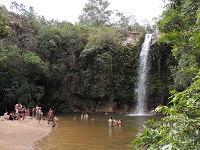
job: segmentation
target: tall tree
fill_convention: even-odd
[[[111,21],[112,22],[112,26],[118,28],[122,30],[126,30],[126,31],[130,29],[128,28],[130,28],[136,23],[136,19],[134,15],[130,13],[129,14],[125,14],[121,12],[120,12],[117,10],[116,10],[112,12],[112,15],[113,17]]]
[[[99,26],[108,25],[110,23],[110,19],[109,18],[111,15],[112,11],[107,9],[110,4],[107,0],[88,0],[88,3],[86,3],[84,8],[83,9],[83,13],[79,16],[79,20],[81,24],[90,27],[95,27]]]

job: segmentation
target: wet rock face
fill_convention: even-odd
[[[158,40],[158,38],[162,36],[162,34],[159,30],[155,30],[152,35],[151,45],[155,44]]]
[[[140,32],[131,32],[129,33],[128,33],[125,39],[122,43],[123,46],[131,45],[135,46],[139,40],[139,36],[143,34]]]

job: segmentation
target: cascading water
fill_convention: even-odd
[[[136,106],[134,114],[142,115],[145,114],[146,110],[146,106],[145,102],[147,93],[146,90],[146,85],[148,70],[149,70],[148,65],[148,58],[151,42],[151,40],[152,34],[146,34],[145,37],[144,44],[143,42],[141,53],[140,51],[139,66],[138,72],[137,85],[135,91],[136,96],[137,100],[137,108]]]

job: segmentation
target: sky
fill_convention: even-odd
[[[19,4],[24,4],[26,8],[29,8],[31,5],[34,9],[35,13],[37,13],[37,15],[44,16],[46,20],[50,20],[52,19],[62,21],[68,21],[72,23],[78,22],[78,16],[81,14],[84,7],[88,0],[0,0],[0,5],[5,5],[8,10],[12,2],[15,1]],[[107,0],[111,3],[110,4],[108,8],[110,10],[117,10],[126,14],[130,13],[136,16],[137,21],[140,22],[144,20],[146,20],[151,21],[153,17],[158,17],[162,14],[163,8],[165,4],[162,0]]]

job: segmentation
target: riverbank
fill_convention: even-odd
[[[39,140],[48,135],[51,131],[52,126],[48,125],[46,121],[45,120],[41,120],[39,125],[39,121],[38,120],[26,118],[24,121],[20,121],[16,120],[12,121],[0,121],[0,149],[5,150],[33,150],[33,149],[35,142]]]

